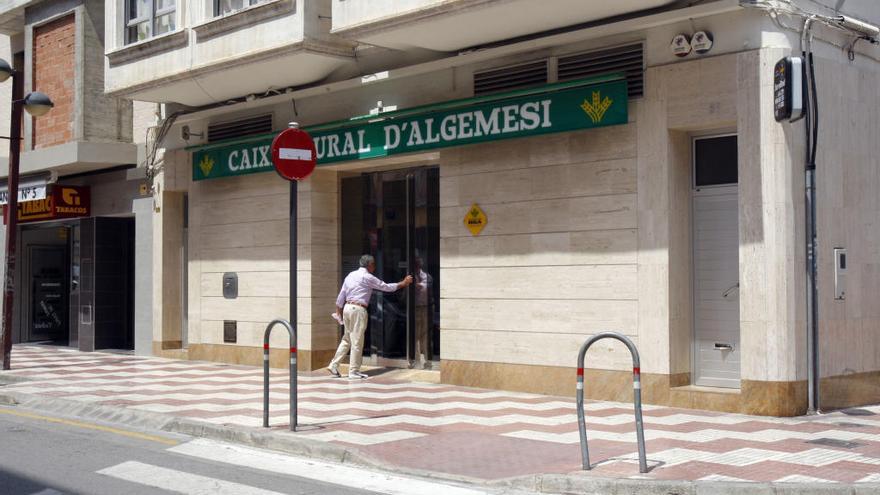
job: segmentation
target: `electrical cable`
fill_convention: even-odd
[[[814,57],[811,49],[809,55],[809,78],[812,97],[810,101],[813,115],[812,122],[813,126],[812,131],[812,145],[810,161],[810,164],[815,170],[816,164],[818,140],[819,118],[818,97],[814,67]]]
[[[155,176],[161,170],[163,163],[161,163],[157,167],[157,156],[159,147],[166,137],[177,118],[185,112],[178,112],[173,113],[164,119],[161,124],[148,130],[148,137],[151,130],[155,130],[155,135],[151,146],[149,138],[147,141],[147,151],[145,161],[146,177],[150,187],[152,189]]]
[[[858,39],[863,39],[878,45],[878,40],[864,33],[841,24],[841,16],[832,16],[811,12],[788,0],[754,0],[750,2],[740,4],[744,7],[753,8],[767,12],[772,21],[781,29],[802,34],[805,32],[782,22],[779,16],[784,15],[790,17],[799,17],[805,20],[809,19],[837,31],[853,35]],[[855,59],[854,42],[839,44],[829,39],[824,38],[820,41],[843,50],[853,51],[852,55],[848,54],[851,61]],[[860,55],[880,63],[880,58],[863,51]],[[804,63],[808,63],[805,58]]]
[[[805,128],[806,150],[805,155],[807,169],[811,168],[813,143],[812,144],[813,133],[812,129],[813,113],[811,110],[813,102],[815,98],[811,92],[813,87],[809,82],[809,73],[806,66],[803,69],[803,74],[807,79],[803,82],[804,89],[803,93],[804,97]],[[801,32],[801,52],[804,65],[807,64],[808,56],[808,49],[811,53],[811,47],[808,47],[810,33],[812,28],[813,17],[809,17],[805,19],[803,28]]]

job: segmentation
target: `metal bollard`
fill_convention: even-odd
[[[633,377],[634,403],[639,460],[639,473],[648,473],[646,458],[641,401],[640,366],[639,355],[634,344],[624,335],[613,332],[602,332],[592,337],[583,344],[578,355],[576,404],[577,410],[583,470],[591,470],[588,450],[583,399],[584,401],[584,363],[585,355],[590,346],[597,341],[606,338],[613,338],[625,344],[631,353],[633,360]]]
[[[276,325],[279,324],[285,327],[289,333],[290,339],[290,357],[289,361],[290,365],[290,392],[289,396],[290,426],[290,431],[296,431],[297,423],[297,382],[296,331],[287,320],[279,319],[274,319],[267,327],[264,334],[263,357],[264,366],[263,409],[263,427],[269,427],[269,339],[272,328]]]

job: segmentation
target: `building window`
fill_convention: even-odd
[[[176,0],[126,0],[126,43],[133,43],[173,31],[175,27]]]
[[[214,6],[215,16],[220,16],[261,3],[266,0],[214,0]]]

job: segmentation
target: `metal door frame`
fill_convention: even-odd
[[[429,169],[425,166],[411,168],[368,172],[364,175],[374,175],[378,177],[377,183],[383,184],[387,182],[406,181],[405,213],[406,217],[405,230],[407,264],[406,272],[411,273],[414,259],[413,253],[415,249],[413,235],[415,208],[413,207],[414,197],[415,173]],[[415,313],[410,309],[411,303],[414,299],[413,289],[412,285],[406,288],[406,299],[405,354],[405,358],[392,358],[382,357],[372,353],[368,356],[364,356],[364,363],[374,366],[400,368],[408,368],[412,359],[414,340],[414,325]],[[380,242],[376,256],[378,260],[382,258],[385,248]],[[378,207],[380,211],[384,212],[384,203],[382,199],[382,191],[379,191],[379,202]]]
[[[696,244],[696,197],[701,196],[713,196],[729,194],[731,189],[736,189],[737,205],[740,199],[738,176],[736,183],[701,186],[696,186],[696,141],[733,136],[738,136],[737,132],[725,132],[727,133],[708,134],[691,137],[690,174],[690,233],[691,237],[690,248],[690,296],[692,325],[690,353],[691,357],[691,376],[690,383],[696,385],[699,374],[697,327],[697,314],[698,306],[696,289],[697,263],[695,248]],[[739,334],[741,345],[741,317],[740,315]],[[740,378],[742,375],[742,362],[740,362]]]

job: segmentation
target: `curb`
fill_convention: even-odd
[[[451,483],[461,483],[504,490],[503,493],[516,494],[522,489],[512,485],[495,487],[485,480],[450,474],[391,466],[356,449],[302,437],[286,430],[268,430],[246,427],[229,427],[157,413],[129,409],[118,406],[109,406],[21,393],[7,392],[0,394],[0,405],[20,407],[25,409],[72,418],[91,420],[125,426],[131,429],[146,431],[160,431],[272,450],[279,452],[392,473]]]
[[[607,478],[593,477],[583,472],[566,474],[546,474],[509,479],[491,483],[489,485],[506,486],[520,490],[527,490],[541,493],[595,495],[875,495],[880,493],[880,483],[862,483],[858,484],[838,483],[796,483],[741,482],[636,479],[626,478]]]
[[[36,380],[28,376],[14,375],[8,375],[0,374],[0,386],[5,385],[21,383],[34,381]]]
[[[186,435],[269,449],[341,463],[355,464],[365,467],[381,467],[379,462],[353,449],[325,442],[287,435],[283,432],[243,427],[228,427],[152,412],[134,410],[116,406],[111,406],[26,394],[8,393],[0,393],[0,404],[16,406],[38,411],[117,424],[140,430],[152,430]]]
[[[524,491],[553,494],[610,495],[875,495],[880,493],[880,483],[863,483],[855,484],[736,482],[639,479],[594,477],[586,472],[576,472],[565,474],[541,474],[490,481],[434,472],[390,466],[356,449],[296,436],[288,431],[268,430],[245,427],[229,427],[157,413],[21,393],[0,393],[0,405],[17,406],[37,411],[122,425],[135,429],[161,431],[273,450],[328,461],[452,483],[466,483],[512,494],[520,493]],[[19,383],[30,379],[8,376],[0,376],[0,384]]]

